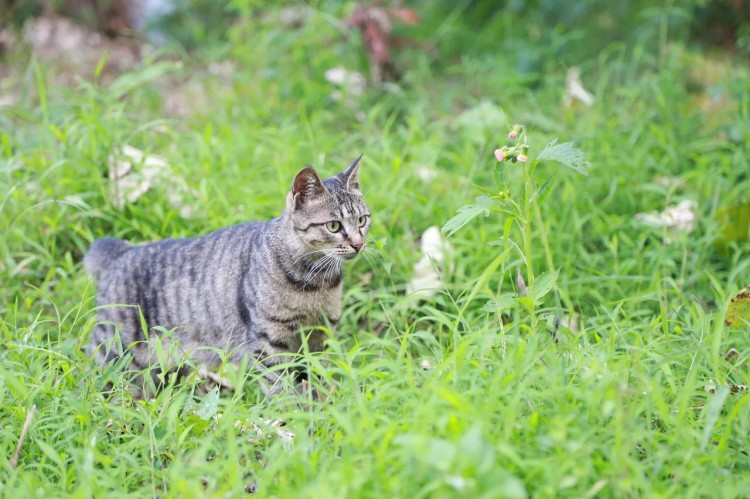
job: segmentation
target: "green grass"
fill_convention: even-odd
[[[720,211],[746,200],[750,182],[750,72],[744,62],[672,40],[665,44],[610,44],[596,56],[541,54],[542,71],[526,74],[498,41],[523,38],[524,23],[501,16],[477,27],[460,16],[428,15],[416,30],[434,49],[402,49],[397,56],[406,71],[401,85],[369,90],[351,108],[332,99],[323,72],[337,65],[368,72],[357,38],[345,39],[333,19],[343,12],[332,3],[297,30],[249,22],[231,28],[227,43],[189,58],[169,53],[111,83],[97,84],[93,67],[75,83],[61,85],[55,64],[15,57],[7,63],[23,93],[19,103],[0,112],[0,494],[6,497],[59,496],[242,496],[249,481],[257,484],[259,496],[342,497],[743,497],[750,494],[750,393],[727,394],[729,385],[750,385],[748,333],[722,325],[726,304],[750,279],[747,239],[720,246]],[[341,327],[327,354],[310,359],[326,397],[286,396],[267,401],[244,369],[225,368],[239,388],[216,399],[195,377],[146,401],[131,401],[120,382],[116,402],[102,394],[106,375],[122,382],[124,373],[102,373],[84,353],[95,320],[94,288],[79,261],[93,239],[110,235],[136,241],[201,234],[237,222],[276,216],[295,172],[310,163],[325,175],[336,172],[363,151],[362,183],[374,218],[369,241],[374,253],[348,267]],[[442,294],[417,304],[403,294],[419,252],[418,238],[429,225],[441,226],[486,189],[522,195],[522,176],[518,165],[498,166],[491,154],[515,121],[529,126],[532,159],[552,137],[575,141],[594,166],[587,178],[562,169],[533,222],[532,264],[536,273],[559,270],[556,288],[542,301],[537,329],[520,305],[499,315],[482,309],[497,293],[515,293],[515,270],[526,268],[520,253],[510,252],[486,281],[479,278],[503,248],[486,244],[503,237],[503,216],[478,217],[449,240],[455,251]],[[124,143],[164,157],[194,192],[187,200],[195,214],[185,220],[160,186],[120,212],[108,199],[107,158]],[[664,231],[639,225],[634,214],[661,209],[684,198],[698,202],[696,230],[664,244]],[[562,107],[566,68],[571,61],[581,65],[584,84],[597,96],[594,107]],[[189,85],[202,85],[208,98],[183,119],[165,117],[165,96]],[[486,100],[505,112],[507,124],[459,118]],[[561,327],[554,342],[547,325],[565,313],[579,317],[578,328]],[[36,409],[15,470],[9,464],[32,405]],[[229,79],[206,71],[216,58],[235,62]],[[280,438],[263,421],[284,419],[294,442]],[[554,164],[541,164],[537,184],[554,172]],[[434,170],[434,180],[421,180],[420,166]],[[730,347],[739,351],[736,360],[723,359]],[[263,438],[250,428],[254,422],[264,429]]]

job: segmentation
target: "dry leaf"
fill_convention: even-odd
[[[420,361],[420,365],[421,369],[426,370],[430,370],[434,369],[434,365],[427,359],[423,359]]]
[[[238,419],[235,423],[235,428],[242,432],[252,431],[255,435],[247,441],[254,445],[258,445],[275,437],[279,439],[286,450],[291,450],[295,436],[293,432],[281,429],[286,424],[284,420],[278,419],[274,420],[264,420],[262,426],[251,422],[249,427]]]
[[[524,279],[520,269],[517,269],[516,280],[518,295],[519,296],[523,297],[527,296],[527,287]]]
[[[730,394],[736,394],[742,392],[749,390],[748,389],[747,385],[739,385],[729,384]]]
[[[437,178],[438,174],[436,169],[432,167],[425,165],[418,165],[414,171],[418,178],[425,182],[431,182]]]
[[[740,328],[750,325],[750,285],[743,290],[730,300],[727,310],[725,320],[725,325],[729,327]]]
[[[411,279],[406,288],[407,295],[424,299],[433,298],[442,286],[442,281],[435,267],[445,270],[445,263],[452,251],[452,246],[442,237],[439,227],[431,226],[422,234],[421,243],[422,257],[414,266]]]
[[[724,360],[729,362],[730,361],[736,361],[739,355],[738,351],[734,348],[730,348],[726,353],[724,356]]]
[[[731,383],[727,385],[730,394],[736,394],[742,392],[749,390],[748,389],[747,385],[736,385]],[[709,379],[704,388],[706,392],[711,394],[716,393],[717,387],[711,379]]]
[[[716,386],[713,381],[710,378],[706,383],[704,390],[708,393],[712,394],[716,392]]]
[[[327,70],[324,75],[327,81],[332,84],[342,88],[346,94],[357,96],[360,95],[364,92],[366,85],[366,78],[359,72],[347,70],[346,68],[339,66]],[[340,99],[340,94],[337,94],[336,100]]]
[[[165,188],[168,201],[178,211],[183,218],[189,218],[193,212],[193,208],[186,198],[191,197],[197,197],[197,193],[188,187],[184,179],[173,172],[170,166],[163,157],[155,155],[148,155],[136,148],[125,144],[121,149],[112,154],[109,159],[109,166],[110,194],[112,202],[121,211],[127,204],[135,202],[153,186],[159,185]]]
[[[594,99],[593,95],[587,90],[584,87],[580,79],[580,67],[574,66],[568,70],[566,77],[566,84],[564,102],[565,107],[570,107],[577,101],[582,103],[587,106],[593,105]]]
[[[662,227],[671,232],[677,232],[690,233],[694,229],[697,218],[695,211],[697,203],[691,200],[684,200],[675,205],[665,208],[662,212],[640,213],[636,214],[635,219],[643,224],[655,227]],[[665,244],[670,244],[672,240],[668,237],[664,237]]]

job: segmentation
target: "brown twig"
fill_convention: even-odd
[[[15,469],[17,466],[20,452],[25,441],[36,409],[36,405],[32,405],[29,411],[27,412],[24,424],[21,433],[19,437],[18,443],[14,453],[11,458],[10,465],[11,469]]]

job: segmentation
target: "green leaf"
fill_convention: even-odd
[[[449,440],[432,438],[427,441],[427,448],[424,457],[430,456],[425,461],[429,463],[439,470],[446,471],[452,468],[455,461],[456,451],[456,446]]]
[[[219,391],[219,387],[216,386],[203,397],[200,404],[196,410],[196,415],[204,420],[210,420],[218,411]]]
[[[509,293],[503,293],[495,299],[488,300],[482,308],[482,311],[491,313],[500,312],[512,308],[516,303],[515,297]]]
[[[532,301],[530,298],[523,296],[517,296],[513,298],[517,303],[521,304],[526,310],[531,311],[532,307]]]
[[[710,400],[706,406],[707,415],[701,445],[701,449],[704,449],[710,440],[714,428],[717,422],[726,399],[730,392],[730,389],[726,386],[720,386]]]
[[[516,304],[515,297],[510,293],[505,293],[498,296],[495,301],[496,307],[500,311],[506,310],[511,308]]]
[[[558,272],[553,272],[551,273],[544,273],[536,278],[533,285],[528,287],[527,294],[529,297],[536,304],[546,295],[552,290],[556,282],[558,276]]]
[[[557,174],[556,170],[542,185],[534,194],[529,203],[531,205],[538,201],[539,202],[543,201],[546,196],[549,192],[549,188],[551,185],[552,181]]]
[[[493,463],[495,462],[495,450],[484,436],[479,425],[476,424],[466,432],[460,439],[457,448],[463,462],[472,461],[478,472],[485,472],[492,468]]]
[[[490,313],[494,313],[495,312],[497,307],[496,302],[495,300],[488,300],[485,304],[481,309],[481,311]]]
[[[750,239],[750,203],[746,202],[725,206],[717,212],[716,217],[720,227],[720,231],[715,243],[719,250],[728,253],[733,243],[740,243]]]
[[[497,270],[500,265],[505,261],[508,255],[513,248],[508,247],[493,260],[484,270],[479,279],[472,289],[459,312],[458,316],[454,322],[453,328],[455,329],[460,322],[466,309],[479,291],[485,286],[491,277]]]
[[[537,157],[537,160],[550,160],[555,161],[584,175],[588,175],[588,170],[591,164],[585,160],[585,154],[579,149],[573,146],[573,142],[568,142],[557,145],[557,139],[554,139],[543,149]]]
[[[498,204],[491,198],[487,196],[481,196],[476,199],[477,204],[465,205],[458,209],[458,214],[447,222],[442,229],[443,233],[450,237],[473,219],[483,213],[485,217],[489,214],[490,209]]]
[[[509,499],[524,499],[530,496],[522,481],[513,475],[505,474],[498,479],[498,484],[495,490],[497,492],[497,496]]]

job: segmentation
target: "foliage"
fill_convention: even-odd
[[[0,495],[9,497],[58,496],[241,496],[253,484],[261,496],[367,497],[748,496],[750,468],[748,441],[750,339],[744,329],[724,326],[728,302],[748,284],[750,242],[740,236],[714,246],[736,218],[723,216],[725,207],[746,204],[750,153],[750,73],[745,61],[730,54],[707,55],[670,30],[659,46],[650,38],[630,44],[595,44],[597,28],[580,27],[586,44],[566,45],[564,60],[549,57],[533,79],[518,69],[518,42],[541,27],[530,6],[529,16],[491,15],[478,25],[458,7],[445,17],[445,1],[420,3],[421,22],[410,29],[420,43],[393,56],[404,71],[402,80],[349,99],[334,96],[323,74],[334,66],[367,72],[361,41],[340,31],[353,4],[313,2],[307,20],[291,27],[276,23],[280,6],[233,0],[241,16],[212,47],[198,47],[194,56],[158,52],[131,73],[108,77],[97,70],[70,76],[56,62],[12,52],[3,67],[3,89],[18,99],[0,107]],[[219,373],[236,388],[218,392],[195,374],[145,401],[133,401],[128,388],[129,375],[118,364],[102,372],[84,352],[95,320],[94,288],[79,263],[91,240],[105,235],[139,241],[196,235],[237,222],[278,215],[295,172],[307,163],[331,173],[363,150],[362,183],[373,217],[369,255],[348,267],[340,331],[325,354],[307,358],[312,386],[302,394],[265,399],[247,366],[223,366]],[[152,188],[120,211],[111,199],[107,164],[125,144],[162,157],[190,188],[192,215],[184,219],[165,188]],[[419,252],[415,235],[451,219],[459,208],[484,195],[449,228],[455,253],[440,296],[416,303],[403,294]],[[638,223],[635,214],[659,210],[684,199],[696,201],[700,216],[693,232],[674,235]],[[526,125],[527,142],[509,142],[517,161],[498,164],[492,153],[497,144],[499,110]],[[581,79],[595,97],[592,107],[562,105],[568,61],[581,65]],[[584,168],[571,140],[593,165],[586,177],[552,160]],[[190,112],[170,115],[175,98]],[[478,125],[465,117],[485,116]]]

